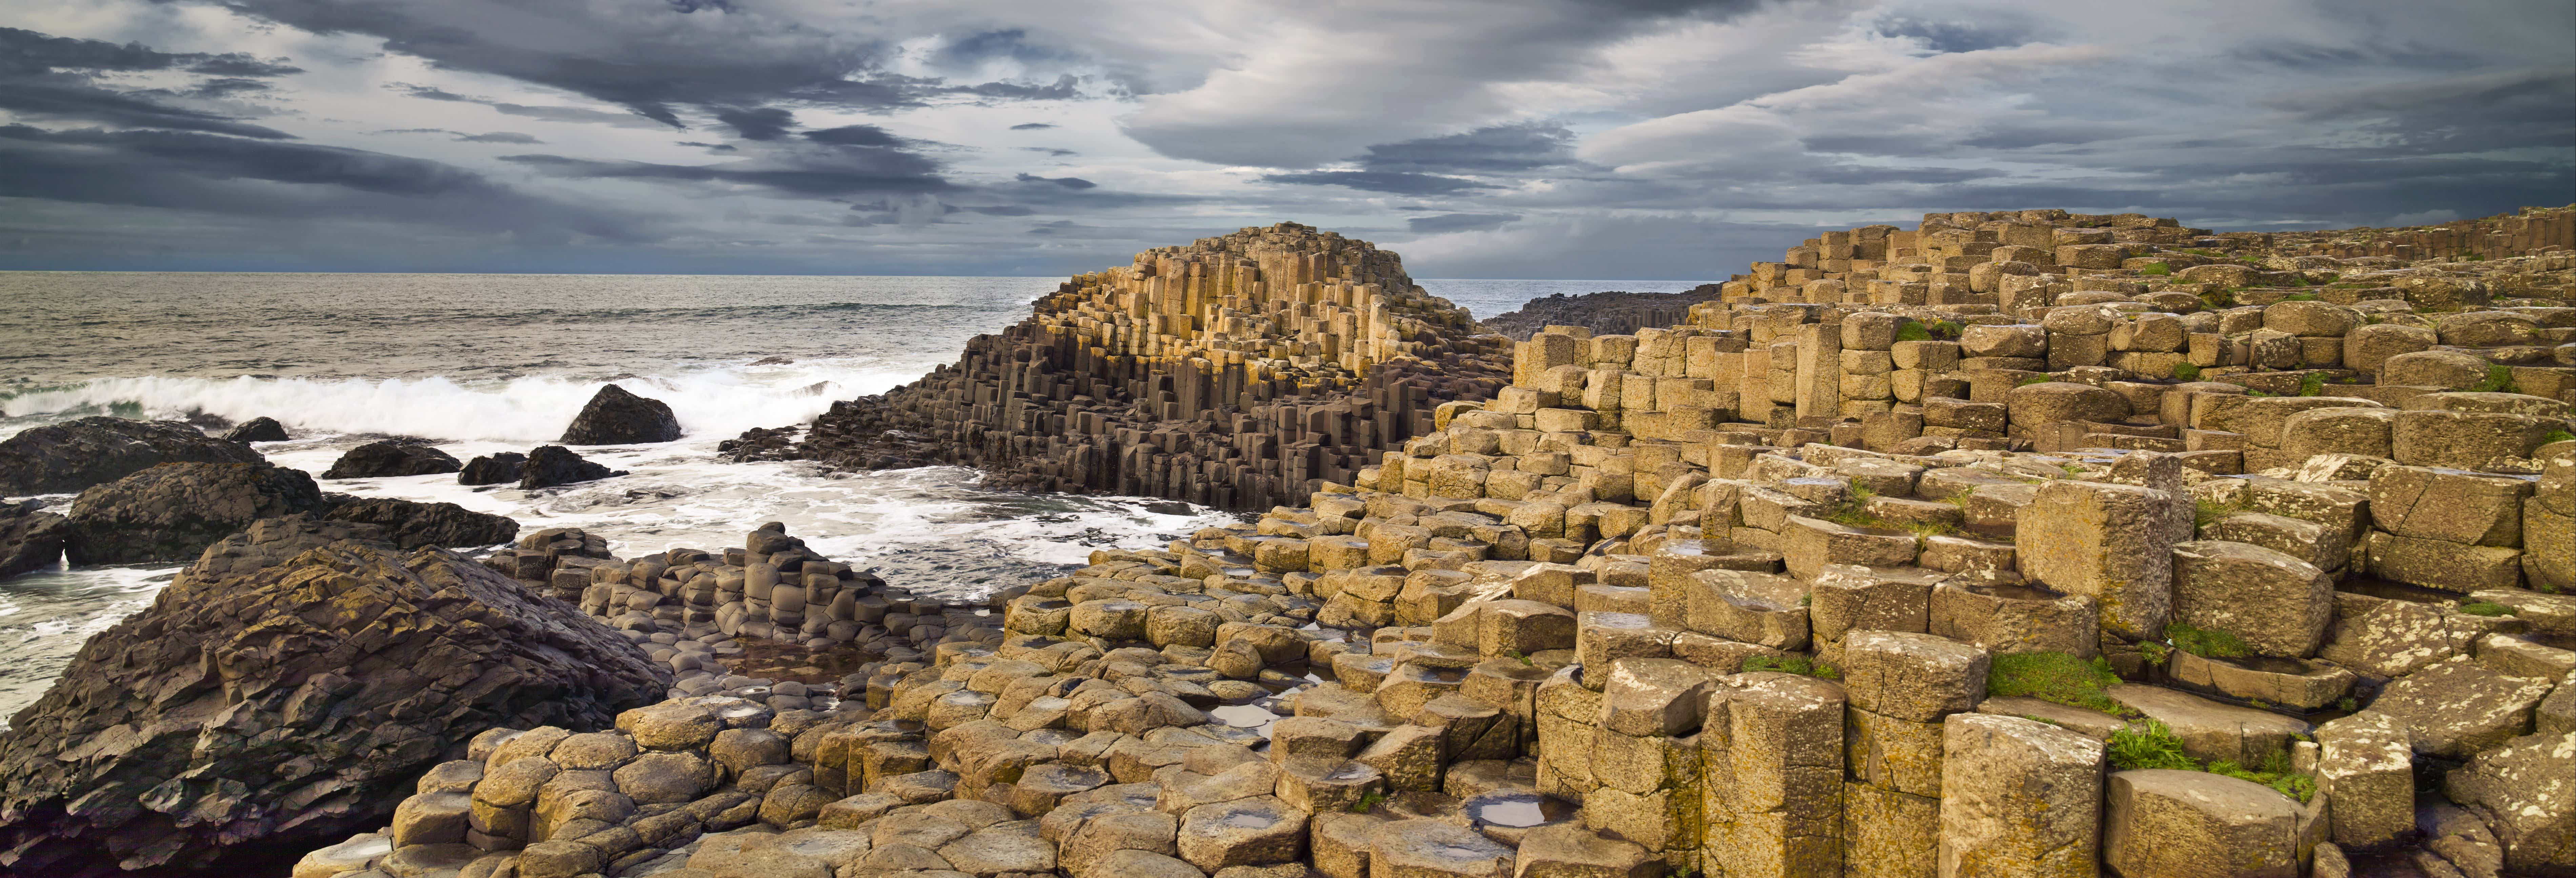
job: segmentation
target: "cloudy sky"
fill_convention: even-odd
[[[1375,0],[989,0],[82,0],[0,0],[0,268],[1056,275],[1118,263],[1135,250],[1286,219],[1314,224],[1397,248],[1417,277],[1718,279],[1823,227],[1918,219],[1925,211],[2038,207],[2154,213],[2227,230],[2423,223],[2576,201],[2576,10],[2567,0],[2072,3],[2061,0]]]

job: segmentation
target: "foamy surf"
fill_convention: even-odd
[[[435,440],[540,443],[553,442],[595,392],[610,382],[671,405],[687,437],[731,437],[746,429],[811,421],[835,400],[883,392],[919,376],[927,367],[879,358],[841,358],[770,365],[726,364],[665,375],[577,377],[554,374],[462,383],[445,377],[364,379],[146,377],[107,378],[0,395],[0,439],[34,425],[93,415],[172,420],[205,414],[236,422],[264,416],[278,419],[293,434],[416,436]]]

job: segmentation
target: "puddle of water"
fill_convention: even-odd
[[[1525,828],[1570,819],[1577,809],[1569,803],[1533,793],[1521,792],[1498,792],[1476,797],[1465,803],[1465,809],[1471,818],[1488,825],[1515,828]]]
[[[1256,704],[1230,704],[1213,708],[1207,711],[1210,716],[1232,727],[1252,730],[1266,738],[1270,736],[1271,728],[1281,717],[1263,706]]]

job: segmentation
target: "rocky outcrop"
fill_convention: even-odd
[[[452,503],[426,503],[390,498],[357,498],[329,494],[332,505],[322,517],[327,520],[369,524],[383,529],[379,538],[405,551],[426,547],[477,548],[510,543],[516,536],[520,526],[509,517],[471,511]]]
[[[1043,490],[1158,496],[1235,509],[1263,508],[1351,477],[1381,454],[1433,426],[1438,404],[1487,398],[1509,375],[1502,338],[1478,335],[1467,312],[1414,286],[1395,254],[1333,233],[1287,223],[1140,253],[1131,265],[1074,277],[1035,305],[1033,316],[1001,333],[974,338],[961,361],[886,394],[837,403],[788,451],[769,432],[736,440],[736,459],[805,458],[853,470],[944,464],[974,465],[991,473],[987,484]]]
[[[634,395],[613,383],[601,388],[571,423],[559,441],[567,445],[603,445],[669,442],[681,438],[682,430],[670,407],[661,401]]]
[[[1639,293],[1608,291],[1572,296],[1561,294],[1529,300],[1517,310],[1481,320],[1482,328],[1521,341],[1550,326],[1570,326],[1586,328],[1597,334],[1630,334],[1641,328],[1671,326],[1689,321],[1689,306],[1718,297],[1719,285],[1703,284],[1686,291],[1673,293]]]
[[[418,440],[397,439],[368,443],[348,451],[320,476],[326,480],[412,476],[458,472],[464,466],[450,455]]]
[[[562,445],[539,446],[530,452],[520,470],[519,488],[526,490],[597,480],[627,474],[587,460]]]
[[[273,418],[262,416],[243,423],[232,428],[223,435],[224,441],[241,443],[287,441],[289,436],[280,423]]]
[[[0,503],[0,579],[55,565],[61,560],[64,547],[70,536],[69,522],[62,516],[41,511],[42,504],[34,500],[15,504]]]
[[[183,561],[194,558],[211,544],[259,519],[317,510],[325,504],[315,480],[302,471],[258,463],[178,463],[153,467],[115,482],[86,490],[75,500],[70,517],[69,555],[74,564],[110,564]]]
[[[387,822],[420,773],[442,759],[464,757],[470,739],[493,727],[604,729],[620,711],[659,700],[672,677],[623,636],[454,553],[431,548],[408,554],[343,540],[255,572],[216,576],[185,572],[145,610],[96,636],[44,697],[14,718],[0,755],[0,866],[16,874],[80,877],[149,869],[207,875],[230,854],[311,848]],[[292,544],[294,527],[255,530],[247,543]],[[228,569],[257,553],[246,548],[225,557]]]
[[[260,463],[264,458],[244,445],[215,438],[186,423],[166,421],[138,421],[109,417],[93,417],[28,429],[0,442],[0,496],[77,492],[93,486],[112,482],[161,463]]]
[[[527,455],[514,452],[500,452],[493,455],[478,456],[467,462],[459,473],[459,485],[485,485],[511,483],[519,480],[522,468],[527,461]]]

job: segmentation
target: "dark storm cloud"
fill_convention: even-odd
[[[991,98],[1032,101],[1043,100],[1069,100],[1079,96],[1078,78],[1068,74],[1046,84],[999,81],[942,89],[942,93],[959,94],[970,94]]]
[[[521,3],[508,0],[233,0],[226,8],[317,33],[354,33],[380,38],[389,50],[423,58],[441,67],[499,75],[616,104],[671,127],[684,127],[676,111],[681,106],[717,110],[799,101],[867,112],[920,106],[936,95],[962,92],[995,99],[1046,100],[1073,96],[1070,80],[1038,85],[1004,82],[954,87],[938,79],[890,73],[881,64],[895,49],[881,38],[805,26],[788,10],[748,9],[709,0],[674,0],[646,7],[633,3]]]
[[[645,224],[617,215],[528,195],[476,173],[444,163],[347,148],[171,131],[50,131],[25,125],[0,126],[0,196],[78,203],[202,211],[224,215],[289,220],[335,217],[426,223],[560,239],[581,236],[641,242],[654,237]]]
[[[1068,189],[1085,190],[1096,188],[1097,184],[1091,181],[1073,177],[1053,178],[1048,178],[1022,173],[1016,176],[1016,181],[1024,183],[1044,183],[1063,187]]]
[[[898,147],[910,145],[911,141],[894,135],[879,126],[866,124],[856,124],[832,128],[806,131],[803,136],[815,142],[843,146],[874,147]]]
[[[1859,165],[1834,165],[1808,172],[1804,177],[1814,182],[1838,185],[1856,185],[1890,183],[1945,184],[2003,176],[2003,172],[1987,169],[1879,167]]]
[[[774,140],[784,136],[796,125],[791,111],[772,107],[763,107],[754,109],[725,108],[716,112],[717,119],[735,129],[739,136],[747,140],[760,141]]]
[[[1054,157],[1068,157],[1080,155],[1076,151],[1067,149],[1043,147],[1020,147],[1022,151],[1042,152]]]
[[[1467,231],[1479,231],[1493,229],[1522,218],[1520,214],[1488,214],[1455,213],[1440,215],[1408,218],[1407,224],[1410,231],[1418,233],[1433,233]]]
[[[525,105],[454,93],[436,87],[404,83],[392,83],[388,88],[410,96],[427,100],[481,104],[503,114],[548,121],[578,124],[601,124],[617,127],[662,129],[670,126],[633,113],[619,113],[576,107],[545,105]]]
[[[1915,39],[1935,53],[1958,53],[2020,45],[2034,40],[2027,23],[1990,20],[1971,23],[1962,21],[1937,21],[1900,17],[1880,21],[1876,31],[1883,36]]]
[[[1039,130],[1052,129],[1059,126],[1049,123],[1023,123],[1010,126],[1009,130],[1018,131]]]
[[[517,132],[490,132],[478,134],[460,134],[455,140],[462,142],[517,144],[523,145],[540,144],[545,142],[533,136]]]
[[[1556,123],[1532,123],[1481,128],[1460,134],[1371,146],[1358,163],[1373,171],[1479,174],[1530,170],[1572,162],[1573,132]]]
[[[169,103],[173,99],[212,99],[265,90],[269,86],[256,79],[302,72],[280,61],[262,61],[240,53],[218,55],[159,52],[137,43],[118,45],[101,41],[58,37],[22,29],[0,27],[0,109],[23,117],[124,127],[187,130],[268,139],[288,139],[292,136],[270,127],[239,121],[238,116]],[[209,74],[215,77],[184,90],[119,90],[99,83],[96,74],[173,71]]]
[[[679,165],[634,161],[593,160],[550,155],[514,155],[501,158],[549,175],[568,178],[627,179],[687,184],[716,184],[751,187],[784,196],[832,198],[891,193],[937,193],[959,188],[939,175],[939,164],[921,156],[892,149],[840,148],[823,153],[800,153],[766,156],[713,165]]]
[[[1265,182],[1320,186],[1340,186],[1369,191],[1408,195],[1448,194],[1497,187],[1462,178],[1413,173],[1374,171],[1320,171],[1288,174],[1270,174],[1260,178]]]

